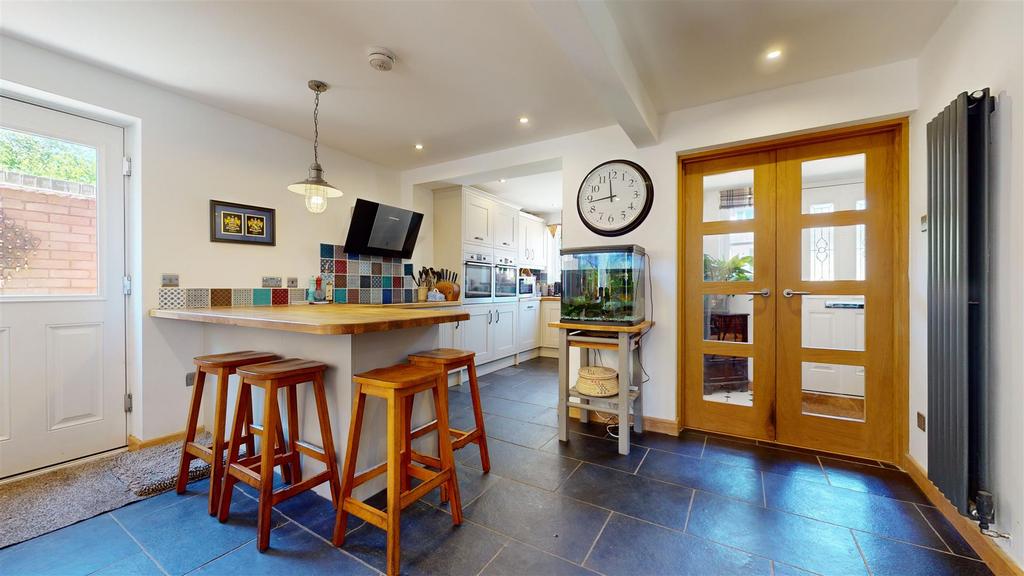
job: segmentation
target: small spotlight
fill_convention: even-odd
[[[415,147],[416,150],[421,150],[425,147],[421,144],[416,144]]]
[[[501,183],[505,183],[506,181],[507,180],[503,178],[498,181]]]
[[[529,122],[529,118],[524,116],[519,118],[519,123],[522,124],[528,124]]]
[[[776,60],[782,55],[782,51],[778,49],[774,49],[766,53],[765,58],[769,60]]]

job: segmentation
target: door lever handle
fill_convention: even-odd
[[[798,296],[809,295],[812,293],[808,291],[795,291],[788,288],[783,290],[783,297],[790,298],[795,295]]]
[[[765,288],[755,291],[750,291],[746,292],[747,295],[769,297],[771,293],[769,288]]]

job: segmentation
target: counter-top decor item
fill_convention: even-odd
[[[272,246],[276,244],[276,209],[210,199],[210,241]]]
[[[309,80],[308,87],[315,93],[313,118],[314,124],[314,157],[306,179],[289,185],[288,189],[293,192],[304,195],[307,210],[312,213],[322,213],[327,208],[327,197],[341,197],[343,193],[328,183],[323,177],[323,170],[319,162],[318,151],[318,111],[320,94],[328,90],[329,86],[324,82],[317,80]]]

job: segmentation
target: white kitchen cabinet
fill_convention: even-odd
[[[559,340],[558,329],[549,327],[549,323],[560,321],[561,303],[558,301],[541,301],[541,307],[542,335],[542,346],[549,348],[557,348],[559,344]]]
[[[500,359],[516,353],[516,330],[517,302],[503,304],[497,304],[494,308],[494,321],[492,325],[493,359]]]
[[[532,269],[545,269],[546,265],[545,239],[546,229],[544,221],[528,213],[519,213],[519,236],[518,241],[520,246],[518,251],[520,266]]]
[[[494,313],[494,307],[488,304],[484,305],[466,306],[465,310],[470,314],[470,319],[461,323],[462,348],[476,353],[475,360],[477,364],[483,364],[495,359],[492,331],[492,325]]]
[[[454,322],[439,324],[439,337],[438,348],[448,348],[463,349],[463,334],[465,323],[464,321]]]
[[[532,350],[540,346],[540,306],[541,302],[538,300],[528,300],[519,302],[518,329],[518,342],[517,351],[521,353]]]
[[[517,251],[517,239],[518,233],[517,229],[519,210],[506,205],[495,205],[493,213],[493,248],[500,250]]]
[[[495,240],[496,214],[499,208],[491,199],[468,191],[464,196],[463,203],[463,213],[464,241],[490,247]],[[438,225],[445,225],[440,221]]]

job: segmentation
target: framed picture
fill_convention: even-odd
[[[276,244],[276,209],[234,203],[210,199],[210,242],[226,242],[272,246]]]

